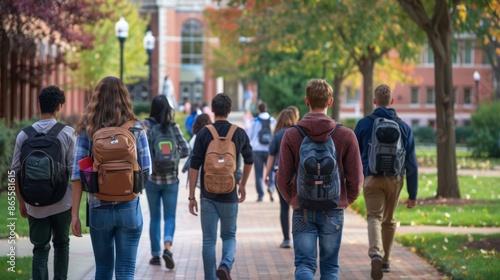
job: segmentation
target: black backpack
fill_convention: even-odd
[[[33,206],[47,206],[59,202],[65,195],[68,185],[69,172],[63,163],[64,161],[61,143],[57,137],[60,131],[66,126],[58,122],[46,133],[38,132],[31,126],[26,127],[22,130],[28,135],[28,139],[21,145],[20,156],[21,168],[18,174],[19,186],[20,193],[25,202]]]
[[[388,119],[372,114],[367,116],[373,120],[372,135],[369,143],[368,152],[369,171],[374,175],[387,176],[401,176],[404,171],[404,167],[406,151],[402,139],[402,133],[399,124],[402,121],[398,118],[394,119]]]
[[[338,207],[340,197],[341,187],[337,161],[337,153],[333,139],[333,135],[342,124],[338,123],[325,142],[313,142],[300,126],[294,125],[300,133],[303,138],[299,150],[299,162],[297,176],[297,193],[301,207],[305,209],[314,210],[328,210]]]
[[[270,124],[271,120],[270,118],[266,119],[264,119],[258,118],[261,120],[262,126],[262,127],[258,134],[258,138],[260,143],[263,144],[270,144],[272,138],[272,134]]]

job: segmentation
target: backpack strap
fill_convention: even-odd
[[[37,132],[32,125],[30,125],[26,127],[22,130],[29,136],[27,137],[33,137],[37,135],[38,134],[38,130]]]
[[[231,140],[237,128],[237,126],[233,124],[232,124],[225,138]],[[211,133],[214,139],[215,139],[220,137],[217,131],[213,125],[206,125],[207,128]]]
[[[57,137],[57,136],[60,132],[66,125],[63,124],[59,122],[58,122],[47,132],[47,136]]]
[[[303,138],[307,136],[307,135],[303,129],[299,126],[298,125],[294,125],[291,127],[295,127],[299,132]],[[335,127],[331,133],[330,132],[330,137],[334,138],[333,137],[333,136],[337,130],[340,126],[344,126],[340,123],[337,123]]]
[[[367,117],[371,118],[374,122],[377,118],[381,117],[373,113],[367,116]],[[397,117],[391,120],[393,120],[397,122],[398,124],[402,121],[401,120],[400,118],[396,116]]]
[[[59,133],[66,125],[62,124],[63,123],[56,122],[52,127],[47,133],[46,135],[48,136],[57,137],[57,136]],[[39,132],[31,125],[26,127],[22,130],[29,136],[27,137],[33,137],[39,134],[41,132]]]

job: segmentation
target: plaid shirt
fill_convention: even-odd
[[[181,158],[184,158],[188,156],[190,151],[190,147],[189,144],[182,134],[180,127],[177,123],[172,123],[173,125],[172,127],[177,141],[180,155]],[[179,181],[178,176],[178,168],[173,172],[164,176],[157,175],[153,172],[149,177],[149,181],[155,184],[159,185],[163,185],[178,184]],[[149,129],[151,128],[151,123],[147,118],[144,122],[145,126]]]
[[[72,181],[76,180],[80,180],[80,168],[77,161],[91,155],[92,141],[87,134],[84,132],[77,137],[74,153],[73,169],[71,177]],[[146,133],[141,132],[137,141],[137,146],[138,156],[137,160],[139,165],[142,169],[149,169],[151,174],[151,162],[148,143]],[[104,204],[109,204],[113,202],[104,202],[96,198],[93,194],[89,193],[88,196],[88,200],[91,207],[96,207],[100,206]],[[135,124],[135,127],[143,129],[142,125],[138,120]],[[137,137],[137,134],[134,135]]]

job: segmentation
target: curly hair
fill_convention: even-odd
[[[49,86],[42,89],[39,94],[38,97],[41,113],[54,113],[56,110],[59,104],[64,104],[65,102],[65,96],[63,91],[56,86]]]
[[[127,89],[121,80],[115,77],[109,76],[102,79],[95,87],[92,92],[88,103],[86,109],[75,130],[76,134],[81,134],[84,130],[90,138],[95,132],[102,127],[115,126],[119,126],[130,120],[136,120],[133,111],[130,95]]]

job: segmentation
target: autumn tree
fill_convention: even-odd
[[[91,46],[94,37],[81,28],[83,24],[92,24],[98,19],[104,16],[98,8],[101,4],[101,0],[90,1],[86,0],[58,1],[52,0],[18,0],[14,1],[0,1],[0,95],[2,99],[2,105],[0,117],[7,117],[8,123],[11,116],[17,114],[9,110],[19,110],[19,106],[10,106],[28,100],[32,92],[39,90],[47,73],[51,73],[55,66],[65,62],[63,53],[74,47],[86,48]],[[52,59],[41,58],[41,52]],[[15,99],[21,101],[11,102]]]
[[[459,31],[475,34],[477,38],[476,42],[482,49],[484,54],[492,67],[496,87],[494,97],[496,100],[500,100],[500,2],[496,0],[490,0],[477,3],[473,3],[466,5],[462,3],[459,7],[460,14],[454,18],[454,22],[458,28]]]
[[[456,11],[456,5],[461,1],[447,1],[443,0],[425,1],[425,6],[423,1],[419,0],[414,1],[404,0],[397,0],[410,17],[426,34],[434,55],[434,73],[436,101],[435,99],[437,134],[437,159],[438,181],[437,197],[452,198],[460,198],[460,193],[457,175],[455,146],[456,147],[454,115],[454,104],[455,99],[453,87],[452,68],[452,51],[451,42],[453,34],[451,17],[452,13]]]

